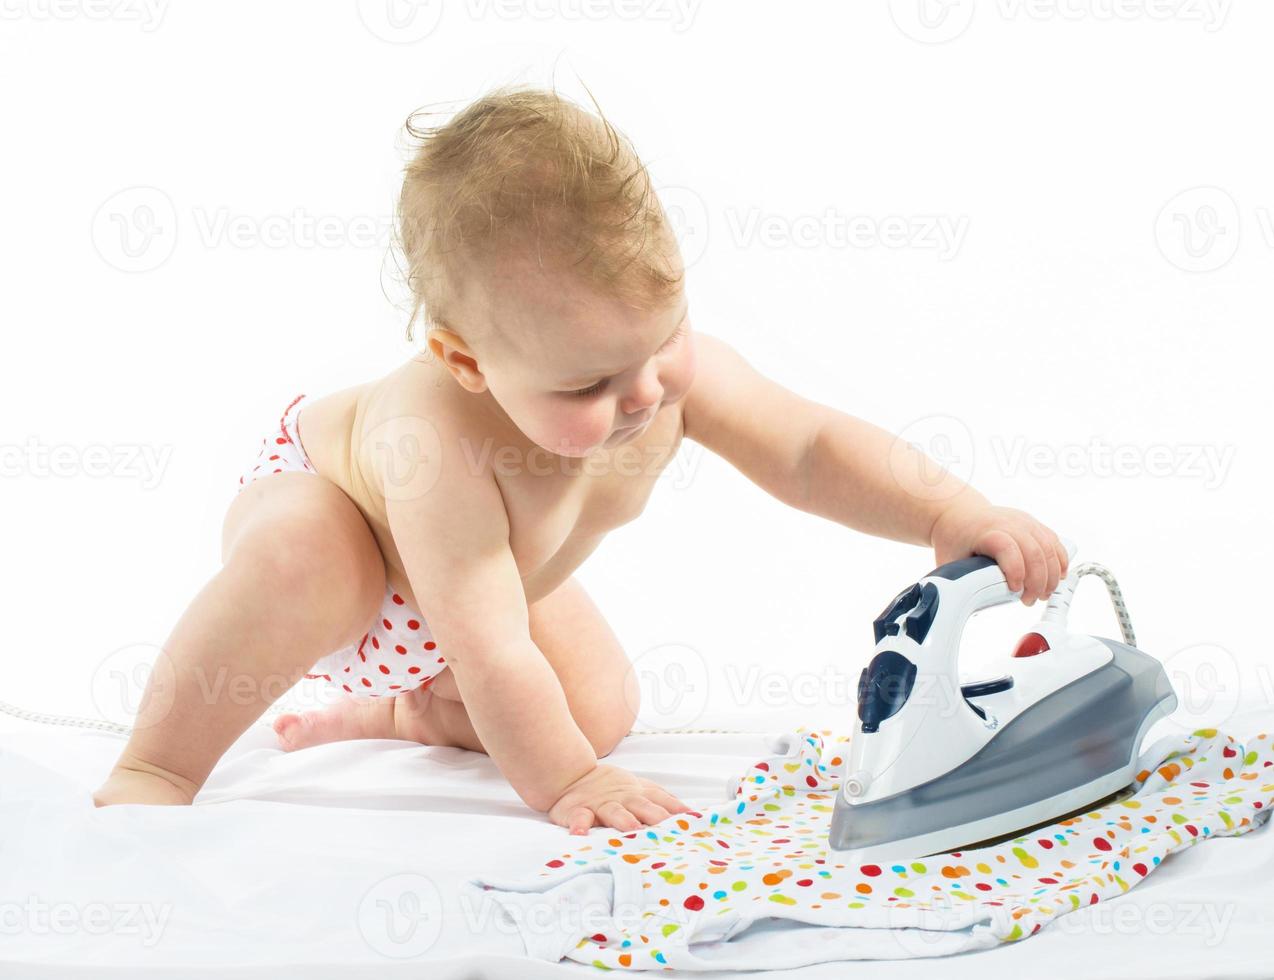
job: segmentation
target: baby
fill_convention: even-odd
[[[688,808],[653,782],[602,761],[632,728],[640,697],[623,647],[573,574],[609,531],[637,517],[684,436],[718,453],[781,502],[865,532],[934,548],[937,563],[977,553],[993,557],[1028,604],[1051,593],[1066,570],[1067,554],[1052,531],[1022,512],[996,506],[896,438],[863,421],[801,398],[758,373],[725,342],[692,330],[677,242],[635,149],[604,119],[550,92],[516,87],[492,92],[435,129],[407,128],[421,142],[406,170],[398,208],[398,233],[415,306],[409,325],[423,312],[428,350],[382,378],[317,399],[293,399],[244,476],[223,523],[222,566],[176,623],[151,674],[132,736],[94,802],[190,804],[224,751],[302,676],[329,681],[342,700],[323,710],[279,716],[274,727],[283,749],[295,750],[339,739],[396,738],[487,753],[525,803],[575,834],[599,825],[630,832]]]

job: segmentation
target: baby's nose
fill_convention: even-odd
[[[664,391],[656,370],[648,370],[639,375],[621,403],[621,407],[625,413],[631,415],[645,412],[658,403]]]

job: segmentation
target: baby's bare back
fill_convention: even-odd
[[[445,491],[434,486],[438,466],[461,466],[472,472],[489,472],[498,485],[508,517],[510,548],[521,576],[528,605],[551,593],[576,570],[609,531],[640,515],[658,477],[675,455],[683,434],[682,401],[663,406],[644,433],[613,449],[599,449],[587,458],[561,457],[535,445],[519,431],[487,391],[476,395],[463,389],[437,363],[414,359],[382,378],[306,402],[299,418],[301,443],[320,475],[337,485],[359,507],[385,558],[387,581],[399,594],[415,600],[386,516],[386,498]],[[394,422],[394,445],[385,444],[390,422]],[[414,419],[404,437],[400,419]]]

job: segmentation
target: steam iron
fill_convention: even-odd
[[[900,593],[874,622],[876,647],[858,685],[858,715],[831,821],[829,846],[850,860],[907,859],[954,851],[1020,833],[1089,807],[1133,783],[1142,741],[1152,723],[1176,709],[1177,698],[1160,662],[1139,650],[1116,581],[1099,565],[1072,567],[1049,600],[1042,618],[996,666],[990,679],[962,685],[957,671],[961,637],[967,620],[978,611],[1018,599],[994,559],[976,556],[946,563]],[[1078,580],[1089,573],[1103,578],[1115,607],[1125,642],[1067,632],[1067,614]]]

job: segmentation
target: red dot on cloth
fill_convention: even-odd
[[[436,643],[433,641],[428,641],[424,643],[424,650],[432,650],[436,648]]]
[[[808,887],[813,884],[812,879],[801,879],[796,882],[797,886]]]
[[[372,636],[372,643],[374,648],[378,650],[380,646],[377,638]]]
[[[420,627],[420,622],[414,619],[409,619],[407,622],[407,627],[412,630],[418,630]]]
[[[382,620],[384,626],[386,630],[392,630],[393,628],[392,624],[387,618]]]
[[[400,644],[395,646],[395,651],[399,654],[405,655],[407,651],[405,647]]]
[[[353,693],[351,688],[346,684],[342,684],[343,689],[348,692]]]
[[[686,898],[683,903],[684,907],[692,911],[700,911],[704,906],[704,901],[699,895],[691,895]]]
[[[362,684],[367,687],[372,687],[371,682],[365,677],[361,679]]]
[[[1111,851],[1111,845],[1109,841],[1103,837],[1097,837],[1094,841],[1095,846],[1099,849],[1105,851]]]
[[[403,605],[405,601],[402,597],[395,593],[396,594],[392,594],[392,600],[395,604],[399,605]]]
[[[1148,874],[1148,870],[1146,864],[1138,863],[1134,864],[1133,868],[1139,875],[1144,877]]]
[[[564,866],[564,862],[557,859],[546,862],[546,867],[557,868]]]
[[[347,666],[344,669],[345,672],[351,672],[351,667]]]
[[[278,454],[274,454],[269,457],[269,461],[276,461],[280,459],[281,458]]]
[[[401,685],[394,684],[389,686],[389,689],[393,690],[400,689]]]
[[[282,472],[282,469],[278,468],[277,468],[273,470],[273,473],[277,474]]]
[[[288,440],[284,437],[276,437],[276,443],[279,445],[285,445]]]
[[[379,665],[379,669],[382,673],[387,675],[390,673],[390,669],[386,665],[382,664]]]
[[[880,875],[881,871],[880,867],[875,865],[865,865],[860,868],[863,875],[872,877]]]
[[[421,668],[417,666],[413,666],[408,668],[408,673],[415,674],[420,672]]]

